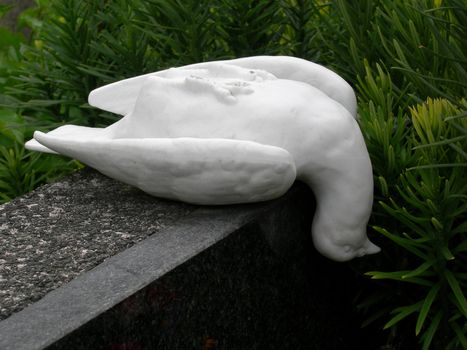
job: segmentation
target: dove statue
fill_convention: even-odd
[[[356,117],[356,99],[353,90],[340,76],[323,66],[298,58],[282,56],[257,56],[222,61],[206,62],[164,70],[119,81],[93,90],[89,96],[89,105],[124,116],[120,120],[105,128],[94,128],[71,125],[65,125],[47,133],[36,131],[33,139],[26,143],[26,149],[62,154],[79,160],[108,176],[137,187],[152,195],[198,204],[228,204],[264,201],[279,197],[289,189],[296,179],[307,184],[315,194],[317,204],[311,229],[314,245],[320,253],[336,261],[345,261],[368,254],[377,253],[380,249],[367,238],[366,229],[372,206],[373,194],[373,180],[370,159]]]

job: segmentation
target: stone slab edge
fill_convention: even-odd
[[[33,350],[45,348],[111,308],[143,288],[161,276],[245,225],[257,219],[264,213],[273,209],[293,197],[299,190],[294,186],[285,196],[270,202],[223,207],[201,207],[182,219],[174,225],[120,253],[108,259],[98,266],[59,288],[49,293],[40,300],[21,311],[0,322],[0,350]]]

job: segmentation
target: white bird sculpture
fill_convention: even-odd
[[[344,261],[381,250],[367,239],[366,228],[371,211],[373,196],[372,167],[362,135],[356,120],[356,99],[353,90],[340,76],[317,64],[293,57],[258,56],[222,61],[201,63],[161,71],[116,82],[92,91],[89,96],[90,105],[125,116],[105,129],[66,125],[47,133],[36,131],[33,139],[25,143],[28,149],[65,155],[77,159],[111,177],[135,186],[152,195],[199,204],[229,204],[262,201],[279,197],[287,191],[296,179],[308,184],[316,195],[317,205],[312,226],[313,243],[319,252],[335,261]]]

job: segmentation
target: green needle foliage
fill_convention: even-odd
[[[400,158],[387,153],[386,160],[391,166],[386,176],[382,174],[377,178],[377,204],[375,210],[380,216],[374,218],[374,229],[395,244],[386,248],[387,255],[385,265],[398,270],[391,272],[374,271],[366,273],[374,279],[397,281],[400,294],[396,307],[390,307],[392,318],[386,323],[385,328],[396,326],[403,318],[413,317],[415,333],[422,340],[422,349],[428,349],[433,342],[434,348],[456,349],[465,345],[465,332],[467,312],[467,304],[464,293],[467,286],[466,232],[467,226],[467,184],[465,180],[467,136],[467,121],[463,112],[445,99],[429,99],[425,102],[410,108],[410,119],[412,126],[405,137],[404,151],[409,155]],[[392,290],[381,296],[387,306],[394,298]],[[373,140],[386,137],[383,133],[373,136]],[[398,178],[394,176],[397,168],[401,169]],[[403,153],[393,148],[396,155]],[[395,127],[394,134],[402,132]]]
[[[383,327],[390,328],[400,335],[410,329],[419,338],[422,349],[452,349],[467,348],[467,306],[465,298],[467,287],[466,223],[467,219],[467,184],[465,177],[467,162],[467,137],[465,69],[467,67],[465,21],[467,9],[463,1],[360,1],[357,8],[349,1],[336,1],[331,5],[343,20],[339,23],[324,21],[327,27],[347,33],[347,45],[332,41],[321,32],[322,37],[331,50],[340,54],[331,56],[333,66],[352,77],[358,92],[360,121],[372,161],[375,175],[375,204],[371,223],[374,231],[387,239],[380,242],[384,252],[376,261],[382,270],[367,272],[379,285],[372,297],[367,296],[362,305],[369,313],[369,319],[387,318]]]
[[[216,10],[216,23],[223,23],[220,27],[222,37],[228,46],[231,57],[238,57],[269,54],[270,55],[279,54],[281,50],[280,41],[284,27],[284,20],[280,13],[281,8],[278,1],[271,0],[265,1],[240,1],[220,0],[220,5]]]
[[[87,94],[96,87],[122,79],[170,67],[197,62],[253,55],[290,55],[311,60],[329,67],[344,77],[358,91],[359,121],[372,160],[375,184],[375,202],[370,223],[372,239],[384,248],[381,254],[353,264],[363,275],[365,261],[375,270],[365,274],[371,278],[373,289],[362,297],[361,306],[369,321],[389,329],[387,345],[400,346],[409,329],[411,336],[417,337],[423,349],[467,349],[467,307],[465,298],[467,287],[467,185],[465,179],[467,160],[467,101],[467,49],[466,40],[467,6],[464,0],[279,0],[169,0],[36,0],[38,7],[25,11],[20,22],[32,29],[32,36],[28,39],[0,28],[0,198],[7,200],[76,167],[75,163],[53,156],[38,155],[24,151],[21,144],[30,137],[33,129],[48,130],[65,123],[95,126],[109,125],[120,117],[90,107],[87,103]]]
[[[214,19],[215,9],[202,2],[186,1],[171,1],[151,0],[144,3],[138,10],[139,17],[135,22],[139,31],[148,35],[151,41],[151,47],[156,51],[160,58],[161,66],[166,67],[182,65],[221,57],[226,54],[225,46],[221,40],[219,29]]]
[[[23,146],[24,142],[24,136],[30,137],[32,131],[27,129],[24,119],[10,110],[0,109],[0,203],[8,201],[20,195],[31,191],[40,185],[54,180],[66,173],[73,171],[81,166],[78,162],[61,157],[26,151]]]
[[[0,27],[0,104],[4,105],[0,109],[0,203],[8,201],[22,194],[29,192],[41,184],[54,180],[63,174],[71,171],[79,167],[78,163],[65,158],[35,153],[26,151],[23,146],[25,138],[31,138],[33,125],[43,127],[44,121],[39,122],[23,116],[19,111],[3,107],[16,101],[16,97],[4,95],[5,91],[11,88],[12,79],[21,65],[20,58],[25,47],[26,38],[22,35]],[[40,21],[30,16],[33,12],[29,10],[20,17],[20,22],[30,23],[37,30],[41,28]],[[1,5],[0,10],[0,16],[12,8]],[[20,28],[22,23],[18,23]]]
[[[66,173],[75,170],[81,166],[75,161],[71,161],[61,157],[40,154],[26,151],[21,143],[16,142],[10,147],[0,145],[0,203],[8,201],[20,195],[31,191],[40,185],[54,180]]]

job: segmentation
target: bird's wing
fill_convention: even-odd
[[[62,139],[73,139],[78,138],[81,140],[92,140],[101,137],[104,131],[104,128],[95,128],[72,125],[64,125],[53,130],[47,133],[47,137],[54,137]],[[25,148],[34,151],[45,152],[43,153],[59,154],[55,150],[51,149],[44,145],[40,143],[34,138],[25,143]]]
[[[222,63],[247,68],[265,70],[282,79],[289,79],[304,82],[313,86],[321,90],[333,99],[342,104],[355,118],[356,114],[356,99],[354,91],[348,83],[336,73],[320,65],[299,58],[284,56],[254,56],[230,60],[199,63],[183,67],[195,69],[202,68],[207,68],[214,63],[217,64]],[[140,90],[146,79],[151,76],[158,76],[163,77],[167,74],[168,70],[164,70],[157,72],[143,75],[119,81],[96,89],[91,92],[89,96],[89,104],[98,108],[122,115],[126,115],[132,111]]]
[[[284,149],[252,142],[226,139],[168,138],[124,139],[96,138],[90,139],[85,135],[81,139],[77,133],[72,137],[35,132],[34,137],[39,143],[56,152],[79,160],[108,176],[137,187],[152,195],[198,204],[228,204],[263,201],[276,198],[285,193],[295,180],[296,172],[293,157]]]

